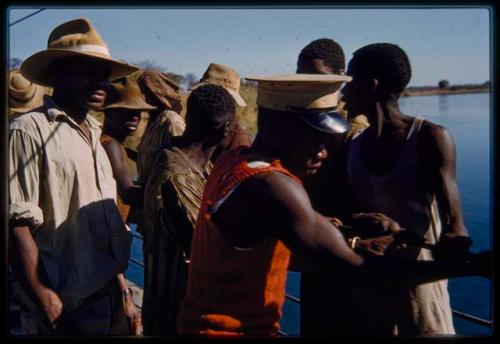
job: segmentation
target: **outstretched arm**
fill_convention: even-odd
[[[357,286],[386,288],[393,289],[405,289],[420,284],[434,281],[451,277],[486,274],[481,269],[481,265],[487,264],[489,255],[473,256],[466,260],[423,262],[387,257],[361,256],[355,253],[346,243],[344,238],[338,229],[332,223],[312,209],[304,189],[298,183],[283,175],[273,174],[267,176],[268,186],[267,197],[273,199],[278,210],[278,216],[284,224],[277,229],[275,235],[282,239],[292,251],[315,265],[334,270],[343,278],[352,278],[352,283]]]

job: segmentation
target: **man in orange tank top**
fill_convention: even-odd
[[[240,336],[244,335],[271,336],[278,334],[284,300],[286,277],[291,251],[305,261],[304,267],[311,266],[325,270],[349,281],[354,286],[373,286],[390,289],[397,289],[453,276],[488,275],[490,271],[487,264],[488,254],[471,255],[468,260],[451,264],[442,261],[430,262],[408,262],[386,257],[371,256],[363,257],[352,250],[337,227],[313,209],[300,178],[315,174],[326,157],[325,145],[330,134],[346,131],[349,127],[335,109],[341,84],[350,80],[349,76],[296,74],[282,76],[247,78],[259,82],[257,102],[259,106],[258,134],[251,147],[228,152],[218,159],[207,181],[200,210],[193,234],[187,291],[178,320],[178,330],[180,334],[201,335]]]

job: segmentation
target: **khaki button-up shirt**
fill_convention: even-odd
[[[39,249],[41,261],[50,285],[61,296],[66,310],[74,309],[87,297],[99,290],[114,276],[125,269],[130,251],[130,234],[120,217],[116,204],[116,185],[109,160],[99,141],[101,131],[99,122],[88,115],[85,121],[91,134],[90,142],[75,121],[56,106],[50,97],[46,97],[43,106],[19,117],[11,122],[9,132],[9,220],[26,220],[31,226],[34,239]]]

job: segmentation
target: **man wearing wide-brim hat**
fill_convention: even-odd
[[[195,335],[241,336],[246,335],[277,336],[285,297],[286,276],[291,252],[317,268],[324,268],[326,273],[335,273],[340,278],[350,278],[353,286],[401,287],[450,276],[479,274],[479,265],[485,262],[483,255],[462,266],[445,266],[432,261],[419,266],[419,273],[412,271],[401,261],[396,262],[386,257],[363,257],[351,249],[337,227],[313,209],[300,179],[314,173],[320,168],[326,153],[325,145],[330,134],[348,131],[349,126],[336,110],[340,85],[351,80],[348,76],[303,74],[299,75],[269,76],[246,78],[259,82],[257,100],[259,108],[258,133],[251,147],[233,150],[221,156],[217,161],[207,181],[200,210],[193,234],[187,291],[178,321],[179,333]],[[391,275],[401,277],[392,279],[386,278]]]
[[[237,71],[227,65],[215,63],[211,63],[208,67],[200,81],[189,89],[193,90],[203,85],[212,84],[222,86],[233,98],[237,107],[241,109],[247,106],[247,104],[240,94],[240,76]],[[227,137],[217,148],[211,158],[213,162],[217,160],[222,153],[228,150],[236,149],[241,146],[250,146],[252,142],[252,137],[240,125],[238,121],[234,121],[230,129],[229,135]]]
[[[50,33],[47,49],[30,56],[21,66],[21,74],[31,82],[53,88],[53,96],[45,96],[42,106],[23,115],[11,122],[9,133],[9,218],[12,241],[11,262],[15,278],[20,286],[17,291],[26,302],[22,304],[23,328],[26,334],[92,335],[103,334],[128,334],[129,330],[123,307],[123,298],[131,297],[122,274],[127,267],[130,250],[131,237],[121,218],[116,205],[116,186],[109,161],[99,139],[101,132],[100,123],[88,114],[89,110],[100,110],[106,97],[106,88],[109,81],[126,75],[139,69],[112,59],[107,46],[88,19],[76,19],[59,25]]]
[[[128,76],[111,83],[111,92],[103,109],[105,116],[103,131],[100,140],[109,158],[117,184],[118,192],[117,202],[120,213],[124,221],[127,222],[131,205],[135,208],[142,208],[143,198],[143,188],[139,185],[135,184],[133,180],[138,176],[133,176],[132,159],[130,159],[124,146],[125,139],[134,134],[139,126],[140,119],[142,111],[150,111],[157,108],[150,105],[145,101],[138,85],[134,78]]]

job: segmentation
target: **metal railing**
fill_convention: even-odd
[[[452,310],[452,314],[456,317],[482,326],[492,328],[493,326],[493,321],[483,319],[460,311]],[[285,298],[290,301],[300,305],[301,301],[300,298],[293,296],[294,295],[285,294]],[[133,263],[141,268],[144,268],[144,264],[140,261],[131,257],[128,259]],[[142,237],[138,234],[132,233],[133,237],[137,239],[142,241]],[[279,331],[278,333],[285,336],[289,334],[282,331]],[[141,307],[136,304],[139,308]]]

